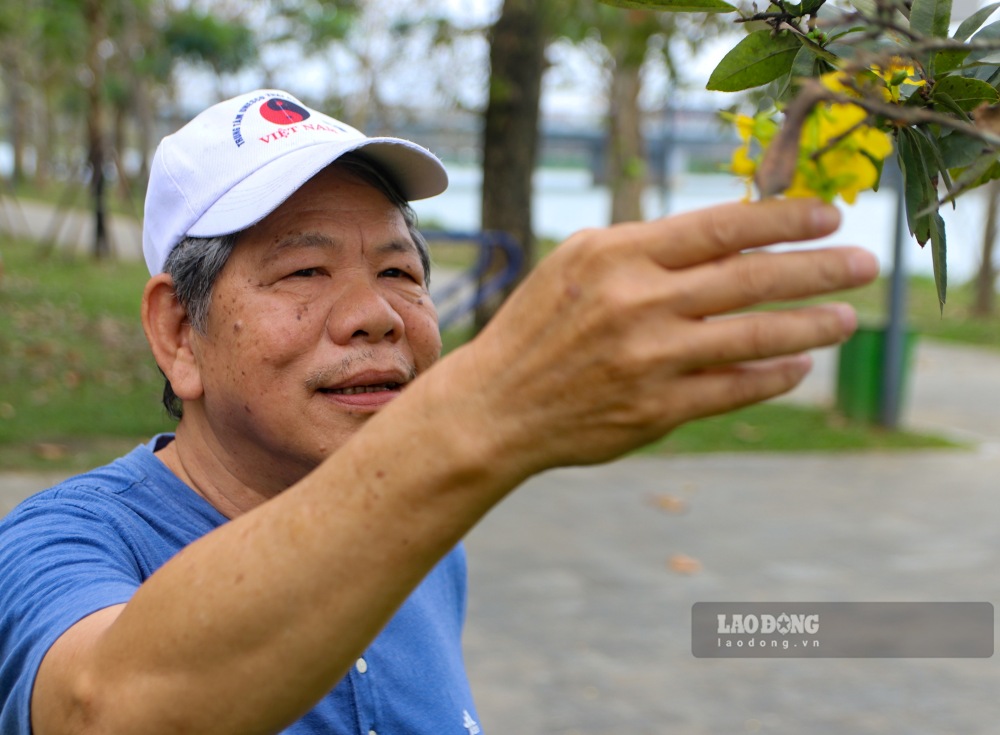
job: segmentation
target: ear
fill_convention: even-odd
[[[198,364],[191,343],[193,331],[185,310],[177,299],[171,275],[161,273],[150,279],[144,289],[141,315],[143,327],[157,364],[170,382],[175,394],[183,401],[197,400],[202,394],[203,390]]]

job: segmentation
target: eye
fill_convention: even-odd
[[[418,280],[409,272],[401,268],[389,268],[384,270],[380,274],[380,276],[388,278],[405,278],[417,282]]]
[[[315,267],[314,267],[300,269],[288,275],[289,278],[309,278],[320,275],[320,269]]]

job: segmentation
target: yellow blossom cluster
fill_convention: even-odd
[[[926,80],[919,78],[914,65],[906,62],[899,57],[893,57],[888,67],[873,65],[872,71],[885,85],[883,96],[885,101],[896,103],[901,102],[901,91],[903,87],[921,87],[927,84]]]
[[[819,197],[829,202],[839,195],[848,203],[854,203],[859,192],[876,186],[880,175],[881,162],[893,151],[890,135],[870,125],[867,112],[857,105],[846,103],[821,103],[814,107],[802,125],[797,162],[792,185],[783,193],[789,197]],[[731,116],[743,144],[732,154],[731,169],[734,173],[745,178],[749,186],[765,151],[777,133],[779,127],[769,114],[763,113],[752,117],[744,115]],[[845,81],[839,71],[821,77],[821,82],[832,91],[853,96],[858,95]]]

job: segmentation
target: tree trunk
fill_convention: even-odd
[[[547,36],[545,20],[546,4],[545,0],[505,0],[500,17],[492,30],[490,90],[484,124],[483,163],[482,229],[508,232],[521,248],[522,260],[518,280],[526,274],[533,263],[535,247],[531,213],[532,177],[537,160],[539,106]],[[516,280],[498,296],[477,307],[475,318],[476,329],[483,327],[514,287]],[[504,267],[500,254],[494,253],[494,261],[486,275],[487,279]]]
[[[973,315],[980,317],[989,317],[994,313],[996,298],[995,282],[996,278],[996,271],[993,265],[993,254],[997,231],[998,205],[1000,205],[1000,180],[993,179],[986,186],[987,208],[982,245],[982,257],[980,267],[975,280],[975,296],[973,305],[971,310]]]
[[[4,52],[3,67],[3,81],[7,91],[7,99],[9,119],[9,132],[13,158],[12,174],[11,179],[16,184],[24,180],[24,155],[26,139],[25,108],[28,102],[24,95],[24,89],[23,78],[16,59],[5,58],[9,55]]]
[[[140,78],[134,86],[136,105],[136,120],[138,144],[140,156],[139,170],[137,174],[137,179],[141,188],[148,179],[151,160],[151,152],[155,147],[154,136],[153,103],[146,89],[146,83]]]
[[[40,123],[35,137],[36,163],[35,179],[36,185],[41,191],[48,188],[52,173],[53,151],[57,132],[54,117],[50,90],[47,85],[42,85],[39,90],[39,103],[41,107]]]
[[[641,70],[644,54],[637,51],[629,39],[621,42],[615,52],[614,65],[609,93],[608,140],[608,179],[611,192],[611,224],[643,219],[642,196],[646,180],[646,169],[640,112],[638,99],[641,88]]]
[[[90,72],[90,83],[87,88],[87,103],[88,162],[90,169],[90,184],[95,222],[93,255],[98,259],[107,259],[111,254],[106,222],[106,184],[104,175],[105,149],[103,90],[103,71],[104,63],[100,53],[101,43],[106,37],[106,22],[102,0],[86,0],[84,7],[84,16],[88,33],[87,65]]]

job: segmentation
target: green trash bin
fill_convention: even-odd
[[[879,423],[884,388],[882,376],[886,327],[861,326],[839,349],[836,392],[836,406],[839,412],[851,420],[872,424]],[[902,370],[898,387],[900,392],[898,405],[902,405],[907,391],[917,334],[907,329],[904,335]]]

